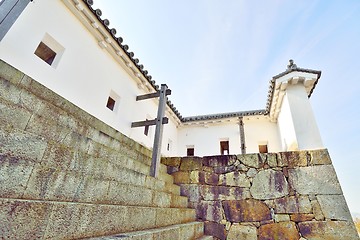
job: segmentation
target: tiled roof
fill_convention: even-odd
[[[273,97],[275,84],[276,80],[281,77],[292,72],[299,72],[312,73],[317,75],[317,78],[308,96],[309,97],[310,97],[315,87],[316,86],[321,75],[321,71],[313,70],[309,69],[299,68],[293,62],[293,60],[290,60],[290,64],[287,69],[287,70],[275,76],[270,80],[270,84],[266,106],[266,113],[267,115],[270,111],[270,109]]]
[[[295,71],[313,73],[319,75],[311,90],[308,97],[310,97],[321,75],[321,71],[299,68],[290,59],[290,64],[287,69],[287,70],[275,76],[270,80],[270,84],[266,106],[265,110],[259,110],[245,111],[225,113],[205,115],[193,116],[187,117],[183,117],[172,103],[168,99],[167,104],[169,107],[178,118],[182,122],[186,122],[206,120],[210,120],[227,118],[232,117],[250,116],[259,115],[265,115],[269,114],[276,80],[277,79],[287,74]],[[110,23],[108,19],[101,19],[102,11],[99,9],[92,9],[93,0],[83,0],[83,1],[110,34],[113,38],[124,51],[134,64],[155,90],[159,90],[159,86],[156,84],[155,80],[152,80],[152,76],[148,74],[143,65],[139,63],[139,59],[134,58],[134,53],[129,51],[129,46],[123,43],[123,39],[120,37],[116,37],[117,32],[115,28],[109,28]]]
[[[117,32],[115,28],[109,28],[110,22],[108,19],[101,19],[102,13],[103,12],[99,9],[94,9],[92,8],[93,2],[93,0],[83,0],[83,1],[91,11],[102,24],[105,28],[110,34],[117,43],[123,50],[141,73],[147,80],[150,84],[156,91],[160,89],[158,85],[156,84],[155,80],[153,80],[151,75],[149,75],[149,73],[144,67],[144,65],[139,63],[139,59],[134,57],[134,53],[130,51],[129,50],[129,46],[123,43],[123,41],[122,37],[117,37],[116,34]],[[167,104],[177,117],[182,121],[183,118],[179,112],[169,100],[168,99]]]
[[[223,113],[206,115],[202,115],[186,117],[183,118],[182,121],[183,122],[199,121],[204,120],[213,120],[226,118],[239,117],[247,116],[260,115],[265,115],[267,111],[263,110],[253,110],[251,111],[243,111],[235,112]]]

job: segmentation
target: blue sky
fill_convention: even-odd
[[[288,0],[256,1],[234,0],[185,0],[179,1],[157,0],[95,0],[94,7],[103,10],[103,18],[109,18],[111,28],[116,28],[118,33],[149,72],[157,84],[166,83],[172,91],[171,100],[183,116],[246,110],[265,109],[269,79],[285,70],[289,59],[293,59],[298,66],[322,71],[322,76],[312,96],[311,101],[325,147],[328,148],[351,212],[360,213],[360,150],[360,110],[360,1],[356,0],[306,0],[302,1]]]

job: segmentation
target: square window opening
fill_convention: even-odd
[[[266,145],[259,145],[259,153],[268,153],[268,146]]]
[[[194,147],[188,147],[187,150],[187,156],[194,156]]]
[[[221,155],[229,155],[229,141],[220,141],[220,151]]]
[[[42,40],[41,40],[34,53],[35,55],[54,68],[56,68],[59,62],[61,57],[63,54],[65,50],[66,49],[62,46],[52,37],[49,34],[45,33],[45,34]]]
[[[45,62],[51,66],[56,56],[56,52],[54,51],[43,42],[40,42],[40,43],[34,53]]]
[[[112,111],[114,111],[116,100],[115,102],[115,98],[114,100],[113,98],[109,96],[108,99],[106,106],[106,107]]]

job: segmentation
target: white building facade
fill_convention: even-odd
[[[109,21],[101,18],[101,11],[92,9],[92,0],[38,0],[28,4],[0,41],[0,59],[20,70],[45,86],[127,136],[149,148],[153,145],[155,126],[135,128],[130,127],[133,122],[156,118],[158,99],[135,101],[137,96],[155,92],[160,89],[140,62],[116,34],[116,29],[108,29]],[[320,71],[299,68],[291,61],[286,71],[272,78],[269,89],[267,105],[264,110],[246,111],[188,117],[182,117],[170,101],[167,102],[165,114],[169,121],[164,127],[161,153],[165,156],[210,155],[289,151],[288,150],[318,149],[323,147],[319,131],[310,104],[309,99],[321,75]],[[3,0],[2,4],[13,0]]]

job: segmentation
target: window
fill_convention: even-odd
[[[35,51],[35,55],[36,55],[48,64],[51,66],[56,56],[56,52],[54,51],[45,44],[46,43],[41,42],[40,43]]]
[[[186,150],[186,156],[194,156],[194,152],[195,152],[193,147],[188,147]]]
[[[62,55],[64,51],[64,48],[53,38],[48,34],[46,33],[42,40],[37,47],[34,53],[37,56],[49,65],[55,68],[56,68]]]
[[[106,103],[107,108],[108,108],[113,111],[115,106],[116,101],[112,98],[109,96],[108,98],[107,105]]]
[[[268,149],[267,145],[259,145],[259,153],[268,153]]]
[[[229,153],[229,141],[220,141],[220,151],[221,155],[228,155]]]
[[[112,111],[117,111],[119,105],[120,99],[119,95],[117,94],[112,90],[111,90],[107,100],[106,107]]]

